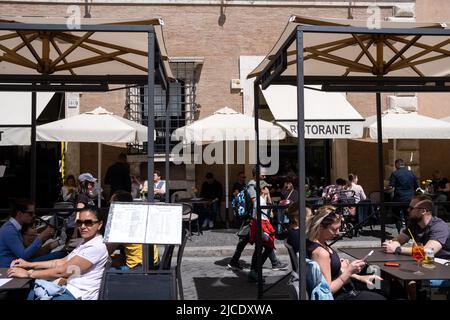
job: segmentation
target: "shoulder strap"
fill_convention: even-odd
[[[290,200],[289,199],[294,189],[292,189],[286,198],[286,200]]]

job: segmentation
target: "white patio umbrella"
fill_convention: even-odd
[[[204,144],[222,141],[250,141],[255,140],[255,119],[251,117],[238,112],[228,107],[223,107],[210,116],[206,117],[186,126],[176,129],[172,135],[176,140],[182,140],[186,143]],[[267,121],[262,120],[258,120],[259,128],[260,140],[283,140],[286,136],[285,132],[279,127]],[[228,215],[229,201],[228,187],[229,183],[228,174],[228,143],[225,143],[225,190],[227,215]]]
[[[143,142],[147,141],[147,127],[135,122],[116,115],[101,107],[98,107],[91,111],[67,118],[42,125],[36,127],[36,137],[37,141],[54,141],[77,142],[94,142],[98,143],[98,182],[101,187],[101,157],[102,143],[122,143]],[[101,196],[99,192],[98,205],[100,206]]]
[[[399,108],[391,108],[382,113],[382,134],[384,139],[393,139],[394,143],[394,162],[396,157],[396,139],[450,139],[450,123],[440,120],[421,115],[416,112],[409,112]],[[376,116],[367,117],[364,124],[365,136],[366,138],[377,139],[377,131]]]

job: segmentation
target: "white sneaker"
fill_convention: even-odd
[[[206,228],[208,225],[209,219],[207,218],[203,221],[202,228]]]
[[[209,221],[209,227],[211,230],[214,226],[214,222],[213,221]]]

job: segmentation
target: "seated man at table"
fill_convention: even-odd
[[[19,258],[31,260],[40,249],[43,243],[53,236],[55,232],[54,228],[48,227],[36,237],[36,239],[27,247],[24,246],[23,239],[21,232],[23,224],[31,224],[34,220],[34,204],[32,201],[25,199],[14,199],[11,203],[12,210],[10,219],[0,229],[0,267],[9,267],[12,261]]]
[[[220,212],[220,204],[222,199],[223,191],[222,185],[215,179],[212,173],[208,172],[205,177],[206,177],[206,181],[202,185],[200,195],[203,198],[210,200],[206,207],[202,227],[204,229],[208,227],[211,229],[214,227],[214,223],[216,218]]]
[[[402,247],[402,245],[408,242],[411,236],[408,230],[409,229],[413,237],[414,242],[423,243],[425,248],[432,248],[436,257],[447,259],[450,258],[450,227],[440,218],[432,216],[432,208],[433,204],[430,197],[424,195],[420,195],[412,198],[410,202],[408,210],[409,218],[408,228],[403,230],[399,235],[392,240],[384,241],[383,247],[387,253],[391,253],[408,255],[412,254],[412,247]]]

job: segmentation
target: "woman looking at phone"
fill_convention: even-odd
[[[342,216],[336,213],[335,207],[331,206],[324,206],[319,208],[316,214],[307,221],[306,230],[307,241],[306,242],[307,257],[319,264],[321,271],[332,291],[335,300],[386,300],[383,296],[375,292],[366,290],[374,287],[373,280],[382,280],[378,275],[361,275],[359,274],[364,268],[366,264],[363,260],[355,260],[350,262],[346,259],[340,259],[336,251],[329,247],[326,242],[333,239],[338,236],[343,218]]]

